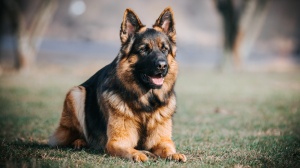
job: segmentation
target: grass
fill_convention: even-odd
[[[62,70],[62,72],[41,72],[25,76],[14,76],[4,75],[0,79],[0,167],[7,167],[145,167],[300,167],[300,79],[299,72],[283,73],[252,73],[248,72],[234,73],[199,72],[195,69],[181,69],[176,87],[178,102],[178,109],[174,119],[173,138],[178,150],[186,155],[189,160],[185,163],[178,163],[171,161],[160,160],[143,163],[137,163],[119,158],[111,157],[100,151],[95,151],[90,149],[76,150],[69,148],[48,148],[47,139],[57,126],[65,94],[71,86],[79,84],[89,77],[92,73],[83,73],[79,75],[71,70]]]

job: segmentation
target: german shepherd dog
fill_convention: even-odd
[[[130,159],[136,161],[147,161],[151,157],[158,157],[172,160],[185,162],[187,160],[185,155],[176,152],[175,146],[171,138],[172,134],[172,117],[176,108],[176,101],[174,89],[178,68],[175,58],[176,52],[176,36],[173,12],[171,8],[166,8],[156,21],[152,28],[146,28],[132,9],[126,9],[124,14],[120,32],[121,48],[119,53],[113,62],[101,69],[85,82],[78,86],[73,87],[67,94],[64,102],[64,106],[59,125],[54,133],[50,138],[48,143],[52,146],[65,146],[72,145],[76,148],[81,148],[87,146],[96,149],[102,149],[111,155]]]

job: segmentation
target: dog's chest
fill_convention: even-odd
[[[145,149],[145,144],[148,138],[153,134],[153,130],[155,129],[155,123],[158,124],[157,122],[158,118],[155,118],[158,116],[154,113],[155,114],[150,114],[146,112],[145,113],[140,115],[138,123],[139,123],[139,140],[137,146],[138,149],[143,150]]]

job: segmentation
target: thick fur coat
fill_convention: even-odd
[[[131,9],[127,9],[124,14],[120,32],[121,46],[120,52],[113,62],[101,69],[85,82],[78,86],[74,87],[67,93],[59,126],[49,140],[50,146],[63,146],[74,145],[75,148],[80,148],[86,146],[98,149],[104,149],[111,155],[131,159],[135,161],[147,161],[149,157],[159,157],[186,162],[186,156],[176,152],[175,146],[172,140],[172,117],[176,109],[176,99],[174,89],[178,68],[175,58],[176,54],[176,35],[174,18],[172,8],[166,8],[156,21],[152,28],[146,28],[137,16]]]

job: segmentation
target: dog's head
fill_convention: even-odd
[[[176,37],[175,24],[173,16],[172,8],[166,8],[161,14],[154,24],[152,28],[146,28],[142,23],[138,17],[131,9],[127,9],[124,14],[123,21],[121,25],[120,36],[121,41],[122,45],[121,51],[118,58],[119,62],[123,62],[123,65],[127,64],[125,71],[130,71],[130,75],[134,75],[134,79],[137,79],[139,85],[141,85],[148,89],[160,89],[166,81],[168,74],[172,71],[177,71],[177,65],[174,70],[173,64],[177,63],[174,60],[176,53]],[[172,79],[175,83],[176,75],[175,73],[175,77],[170,75],[170,80]]]

